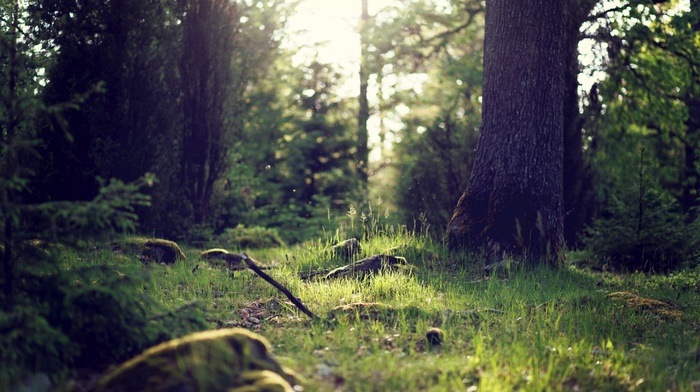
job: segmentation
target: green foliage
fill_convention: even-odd
[[[658,191],[674,198],[681,213],[687,215],[687,220],[695,220],[697,211],[700,179],[698,160],[700,145],[700,115],[698,101],[700,95],[698,74],[700,39],[696,26],[700,18],[700,9],[692,1],[687,10],[672,2],[631,6],[591,25],[590,30],[596,29],[596,40],[607,47],[606,59],[600,59],[607,76],[583,99],[588,105],[584,130],[586,144],[585,151],[598,174],[596,186],[602,209],[611,210],[615,207],[605,205],[610,196],[620,191],[627,192],[629,178],[626,171],[641,146],[645,147],[648,177],[661,185]]]
[[[122,360],[174,332],[163,322],[152,324],[149,318],[156,307],[143,293],[144,283],[135,273],[110,268],[80,269],[57,256],[68,257],[70,248],[82,240],[121,231],[134,230],[137,226],[136,208],[148,206],[150,198],[140,191],[154,183],[152,174],[127,183],[120,180],[98,181],[100,189],[91,201],[65,201],[43,200],[31,194],[37,180],[34,172],[25,165],[25,159],[33,155],[44,140],[37,131],[37,122],[41,120],[64,125],[66,110],[76,110],[90,95],[82,93],[70,100],[46,106],[37,99],[42,87],[38,63],[30,61],[40,46],[33,35],[36,21],[29,18],[23,3],[1,4],[0,22],[10,33],[0,35],[0,58],[8,62],[0,74],[0,130],[0,228],[0,274],[2,314],[0,344],[3,348],[0,375],[0,389],[10,390],[21,377],[36,372],[45,372],[56,378],[70,366],[98,368]],[[53,136],[74,140],[68,130]]]
[[[686,216],[679,212],[679,205],[671,196],[655,191],[648,191],[640,201],[637,195],[621,194],[619,198],[613,196],[609,203],[608,218],[599,219],[585,231],[584,243],[586,250],[598,257],[600,266],[606,265],[612,268],[630,271],[638,270],[662,272],[668,271],[687,264],[692,265],[697,263],[697,250],[700,243],[700,237],[692,225],[685,224]]]
[[[214,239],[215,238],[214,231],[209,225],[193,224],[187,228],[185,236],[187,243],[194,247],[201,248],[208,248],[215,242]]]
[[[3,348],[0,354],[0,362],[2,366],[0,386],[4,389],[9,390],[12,383],[21,379],[28,370],[40,370],[52,374],[64,371],[76,353],[77,349],[64,332],[49,324],[45,317],[36,305],[17,306],[9,312],[0,311],[0,344]]]
[[[600,212],[599,219],[586,232],[585,243],[593,254],[611,267],[630,270],[663,271],[697,263],[696,249],[700,241],[697,225],[699,171],[697,151],[700,147],[697,97],[699,92],[697,74],[698,32],[692,28],[700,16],[700,10],[693,4],[688,11],[671,11],[670,4],[630,7],[623,18],[613,17],[598,21],[598,38],[608,46],[607,57],[603,65],[608,76],[592,88],[587,97],[588,111],[584,128],[587,138],[586,152],[596,172],[596,189]],[[637,161],[640,148],[644,161],[638,173],[631,173],[630,162]]]
[[[154,302],[146,293],[154,287],[141,268],[124,266],[114,267],[105,266],[85,267],[71,266],[68,260],[70,253],[60,251],[59,247],[51,247],[51,255],[43,257],[70,269],[56,268],[48,274],[46,265],[42,266],[37,273],[22,271],[17,291],[23,295],[18,304],[2,318],[2,333],[3,359],[2,380],[16,381],[28,372],[42,371],[56,377],[73,368],[99,370],[109,365],[123,361],[155,344],[205,327],[197,308],[183,310],[174,314],[164,313],[162,306]],[[38,262],[47,264],[47,259]],[[160,312],[164,315],[155,317]]]
[[[398,119],[403,123],[401,127],[381,126],[382,149],[385,140],[393,140],[393,148],[382,150],[383,158],[371,183],[379,184],[374,193],[397,206],[399,218],[410,225],[420,221],[422,225],[430,225],[434,234],[441,235],[449,220],[459,197],[467,185],[473,162],[480,122],[483,25],[483,10],[480,2],[458,1],[447,7],[435,7],[426,1],[411,1],[389,7],[378,13],[371,35],[371,43],[376,49],[371,58],[372,69],[377,75],[377,82],[381,100],[377,106],[382,121]],[[405,84],[390,81],[402,78],[413,81]]]
[[[243,224],[250,226],[276,228],[283,239],[291,243],[305,241],[321,234],[323,229],[335,230],[327,216],[341,213],[362,192],[354,158],[356,147],[350,100],[337,96],[335,89],[345,81],[331,65],[314,62],[293,67],[279,59],[267,79],[257,84],[250,95],[249,114],[242,139],[233,151],[235,163],[229,173],[226,195],[219,206],[220,210],[216,230]]]
[[[278,31],[293,3],[278,1],[252,4],[222,0],[190,1],[159,0],[145,1],[96,1],[85,3],[70,1],[42,1],[30,5],[31,13],[39,18],[35,26],[41,47],[52,52],[51,61],[45,70],[47,82],[41,98],[48,106],[63,102],[99,83],[104,83],[105,91],[99,98],[84,103],[83,110],[63,113],[62,117],[72,134],[71,141],[54,132],[56,120],[46,120],[39,123],[43,146],[29,164],[39,175],[32,188],[32,196],[38,200],[88,200],[100,185],[94,182],[95,175],[130,182],[148,172],[154,173],[159,180],[148,192],[153,201],[151,208],[138,208],[141,229],[159,236],[184,237],[192,224],[220,229],[217,204],[226,197],[226,176],[231,164],[231,148],[244,137],[244,125],[250,113],[248,93],[275,57],[280,38]]]
[[[224,230],[222,234],[218,235],[214,241],[217,246],[228,249],[259,248],[279,247],[283,245],[284,243],[276,229],[270,229],[259,227],[246,227],[242,224],[232,228],[228,228]]]

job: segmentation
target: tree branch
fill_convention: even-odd
[[[288,299],[299,309],[313,320],[317,320],[320,318],[312,312],[298,299],[287,289],[267,274],[259,267],[255,263],[245,252],[243,252],[240,254],[247,266],[266,281],[272,285],[287,296]]]

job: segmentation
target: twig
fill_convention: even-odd
[[[283,286],[272,278],[256,265],[254,261],[244,252],[242,252],[241,255],[243,259],[247,266],[266,281],[272,285],[286,295],[288,299],[304,313],[308,316],[313,320],[318,320],[319,318],[312,312],[298,299],[288,290]]]

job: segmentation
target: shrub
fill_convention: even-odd
[[[247,228],[240,224],[234,228],[227,228],[217,237],[216,246],[228,249],[243,248],[263,248],[283,246],[284,243],[276,229],[270,229],[259,227],[253,227]]]
[[[697,230],[693,230],[694,224],[685,224],[686,216],[680,212],[677,203],[670,195],[651,190],[636,198],[629,195],[616,196],[611,199],[607,218],[596,220],[593,225],[585,230],[583,242],[588,251],[598,257],[600,262],[615,269],[653,271],[662,272],[677,268],[683,264],[693,262],[696,250],[700,244]]]
[[[50,273],[32,273],[25,271],[21,273],[17,290],[22,299],[12,310],[6,313],[0,312],[0,337],[1,355],[0,379],[12,384],[21,378],[35,371],[45,372],[55,378],[70,367],[98,370],[127,359],[155,344],[195,331],[206,329],[206,324],[199,309],[191,307],[168,313],[164,312],[146,293],[150,284],[145,271],[135,268],[100,266],[74,270],[56,270]],[[0,384],[0,389],[11,386]]]

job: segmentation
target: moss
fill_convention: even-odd
[[[95,392],[122,391],[129,392],[179,390],[222,391],[227,390],[239,392],[246,391],[292,391],[291,383],[296,383],[295,375],[281,366],[271,355],[268,342],[261,336],[244,329],[223,329],[214,331],[199,332],[155,346],[123,364],[105,376],[97,384]]]
[[[261,371],[246,371],[242,373],[241,381],[243,385],[242,386],[229,389],[228,392],[290,392],[295,390],[278,374],[268,370],[263,370]]]
[[[186,260],[186,256],[177,243],[168,240],[142,237],[129,237],[111,242],[109,248],[114,252],[122,252],[140,257],[144,260],[151,261],[162,262],[170,265],[180,259]]]
[[[200,258],[205,260],[216,259],[223,259],[225,255],[231,254],[225,249],[219,248],[214,248],[201,252],[200,254]]]
[[[625,301],[625,305],[629,308],[640,310],[646,310],[658,315],[671,318],[680,318],[684,313],[674,305],[663,301],[642,297],[637,294],[629,292],[615,292],[608,294],[608,297],[614,299],[619,299]]]
[[[148,259],[169,264],[175,263],[179,259],[186,260],[186,256],[180,248],[177,243],[168,240],[160,239],[148,239],[143,246],[142,256],[146,259]]]
[[[229,252],[225,249],[219,248],[215,248],[204,251],[200,253],[200,258],[207,261],[213,266],[227,269],[238,270],[244,269],[247,267],[242,264],[243,258],[238,254]]]

